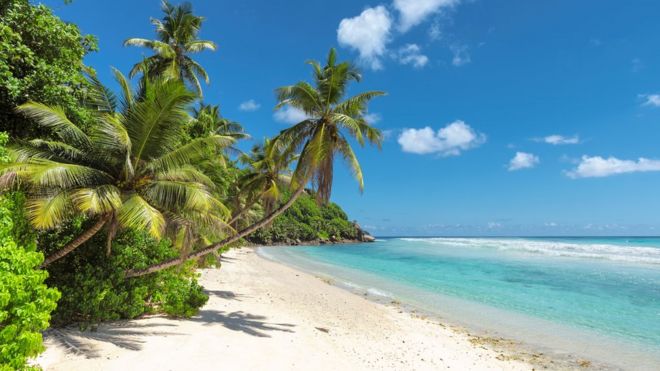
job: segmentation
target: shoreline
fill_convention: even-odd
[[[232,249],[222,257],[222,269],[201,269],[200,282],[210,296],[209,303],[192,319],[172,319],[160,316],[102,324],[94,331],[81,332],[72,328],[52,330],[47,333],[45,344],[48,350],[36,360],[45,370],[127,370],[135,367],[174,370],[223,368],[232,370],[253,369],[313,369],[324,370],[347,369],[429,369],[531,370],[540,364],[494,348],[497,339],[478,338],[425,316],[407,312],[399,306],[380,304],[332,285],[312,275],[257,255],[255,248]]]
[[[444,313],[437,312],[405,300],[400,300],[380,291],[356,285],[324,272],[319,272],[277,259],[257,250],[261,247],[274,247],[270,245],[255,247],[258,256],[274,263],[283,265],[300,272],[311,275],[327,284],[340,289],[352,295],[364,298],[378,305],[386,307],[437,326],[448,329],[461,336],[466,337],[471,344],[497,353],[496,360],[514,360],[528,364],[531,369],[573,370],[580,369],[621,370],[617,366],[595,360],[581,354],[560,352],[556,349],[528,342],[519,338],[482,325],[478,325],[468,320]],[[448,297],[449,300],[458,300]]]
[[[486,346],[499,353],[499,358],[520,360],[529,363],[537,368],[558,369],[639,370],[656,370],[657,355],[649,353],[649,346],[635,343],[621,343],[621,339],[612,338],[586,329],[576,329],[564,324],[513,312],[439,294],[433,294],[444,298],[440,308],[402,295],[401,287],[397,284],[393,287],[365,278],[369,273],[358,271],[360,276],[356,277],[351,268],[334,266],[329,272],[325,267],[326,263],[303,264],[293,255],[279,256],[263,249],[258,253],[264,258],[313,275],[331,285],[385,306],[393,306],[416,317],[433,320],[440,326],[447,327],[468,337],[473,344]],[[489,318],[497,318],[495,327]],[[456,308],[461,308],[457,315]]]

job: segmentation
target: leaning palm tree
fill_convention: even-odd
[[[379,130],[369,125],[365,118],[368,101],[385,93],[380,91],[368,91],[347,99],[343,99],[350,81],[360,82],[361,76],[356,68],[348,62],[337,63],[334,47],[329,53],[325,67],[314,61],[307,62],[313,67],[315,85],[303,82],[277,89],[278,103],[276,109],[288,106],[301,110],[309,118],[281,132],[276,138],[272,148],[281,147],[285,156],[301,149],[300,157],[292,179],[294,186],[302,187],[311,180],[315,189],[318,201],[324,203],[329,200],[331,194],[335,156],[340,155],[347,163],[359,185],[360,191],[364,188],[363,175],[358,161],[347,139],[346,134],[352,136],[361,146],[365,145],[365,140],[380,147],[383,137]]]
[[[158,76],[165,76],[169,78],[177,78],[192,85],[198,94],[202,94],[201,84],[199,80],[200,76],[208,85],[209,79],[205,69],[188,55],[206,50],[216,51],[215,42],[197,39],[204,17],[193,15],[191,3],[186,2],[176,6],[171,5],[168,1],[164,0],[162,4],[162,9],[165,14],[163,20],[154,19],[150,20],[156,28],[158,39],[154,40],[139,38],[132,38],[125,41],[124,46],[134,46],[150,48],[155,54],[134,65],[128,76],[132,77],[139,73],[152,79]]]
[[[18,110],[41,126],[52,131],[57,140],[35,139],[11,148],[12,162],[0,167],[0,180],[4,180],[5,185],[14,184],[25,187],[29,197],[27,212],[32,225],[39,229],[50,229],[60,225],[77,213],[85,213],[93,222],[92,226],[61,249],[46,258],[43,264],[45,266],[65,256],[93,236],[104,226],[108,227],[107,251],[118,228],[131,228],[148,231],[154,238],[160,238],[170,220],[192,220],[198,223],[211,223],[222,224],[228,213],[226,207],[212,195],[213,184],[207,176],[194,165],[208,153],[208,148],[221,148],[232,143],[232,138],[216,135],[196,139],[181,145],[183,127],[188,120],[187,107],[196,97],[177,80],[142,81],[142,95],[134,97],[124,76],[115,71],[124,92],[119,110],[116,97],[92,78],[92,90],[87,103],[96,108],[95,121],[88,135],[69,120],[60,108],[32,102],[19,106]]]
[[[342,156],[348,164],[358,182],[360,189],[363,190],[363,177],[359,163],[345,135],[351,135],[361,146],[368,142],[381,146],[382,136],[379,130],[370,126],[363,116],[367,113],[367,104],[373,98],[385,94],[379,91],[365,92],[344,100],[347,87],[351,81],[360,81],[360,74],[349,62],[337,63],[335,50],[331,49],[324,67],[315,61],[309,62],[314,72],[314,85],[304,82],[276,89],[279,104],[275,108],[280,108],[288,105],[303,111],[308,118],[280,133],[269,147],[268,156],[287,156],[300,152],[291,185],[293,192],[286,202],[257,222],[239,231],[234,235],[195,251],[187,256],[168,260],[144,269],[127,271],[127,277],[141,276],[180,264],[189,258],[201,257],[238,240],[269,224],[279,215],[289,208],[304,191],[306,185],[311,181],[321,202],[327,201],[331,193],[334,159],[336,155]]]

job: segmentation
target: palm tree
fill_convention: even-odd
[[[65,256],[97,233],[104,225],[108,226],[108,252],[117,228],[133,228],[147,231],[155,238],[161,237],[169,220],[192,220],[199,224],[203,222],[221,224],[228,213],[226,207],[212,195],[213,182],[194,165],[208,154],[208,148],[221,148],[233,143],[233,138],[217,135],[196,139],[182,145],[183,128],[189,117],[186,108],[196,97],[178,80],[143,80],[141,89],[142,95],[135,98],[125,77],[115,70],[116,76],[124,92],[121,102],[92,76],[92,89],[87,103],[96,108],[95,121],[89,134],[82,131],[67,118],[61,108],[30,102],[18,107],[18,111],[30,118],[42,127],[52,131],[57,140],[35,139],[11,148],[13,162],[0,167],[0,177],[5,183],[26,186],[29,198],[27,212],[32,225],[39,229],[49,229],[60,225],[76,213],[85,213],[94,223],[84,233],[44,260],[43,267]]]
[[[360,74],[349,62],[336,63],[336,50],[331,49],[324,67],[315,61],[309,62],[314,71],[314,85],[304,82],[277,89],[278,104],[276,109],[287,105],[302,110],[308,118],[290,128],[284,130],[274,139],[267,152],[268,157],[281,156],[285,158],[301,150],[291,184],[294,192],[285,203],[257,222],[241,230],[233,236],[195,251],[186,257],[171,259],[144,269],[127,271],[127,277],[141,276],[180,264],[187,259],[201,257],[238,240],[269,224],[279,215],[289,208],[304,191],[306,185],[310,180],[316,188],[319,201],[324,202],[328,200],[331,193],[334,159],[337,153],[347,161],[362,191],[363,187],[363,177],[359,163],[346,137],[348,133],[362,146],[366,141],[381,146],[382,136],[379,130],[370,126],[363,117],[367,112],[367,104],[372,98],[385,94],[379,91],[365,92],[344,100],[343,99],[350,81],[360,81]]]
[[[265,214],[270,214],[281,198],[284,191],[289,187],[291,180],[291,175],[289,172],[290,164],[298,158],[295,156],[290,156],[286,158],[281,156],[266,155],[271,151],[270,147],[273,142],[269,139],[265,139],[263,144],[255,145],[252,150],[250,155],[244,154],[240,157],[239,161],[246,165],[245,171],[238,180],[240,192],[246,196],[245,205],[241,208],[234,211],[233,216],[229,224],[233,224],[242,215],[258,202],[261,202]]]
[[[288,105],[304,112],[308,118],[297,124],[281,132],[275,139],[275,147],[281,147],[285,154],[293,153],[301,149],[301,153],[294,174],[293,181],[294,185],[302,186],[311,180],[315,188],[318,201],[325,203],[329,200],[331,194],[335,156],[339,154],[347,163],[359,185],[360,191],[364,188],[363,175],[358,161],[345,135],[349,133],[362,147],[367,142],[381,146],[382,134],[378,129],[371,127],[364,117],[369,101],[375,97],[385,94],[380,91],[367,91],[342,101],[350,81],[360,82],[361,77],[359,71],[348,62],[336,63],[336,50],[332,48],[329,52],[326,65],[322,67],[317,61],[307,62],[313,67],[315,86],[304,81],[277,89],[278,109]]]
[[[174,7],[168,1],[163,0],[162,9],[165,14],[163,20],[154,19],[150,20],[156,28],[158,40],[152,40],[140,38],[132,38],[125,41],[124,46],[134,46],[150,48],[155,54],[134,65],[128,76],[133,77],[139,73],[152,79],[159,76],[164,76],[170,78],[177,78],[192,85],[198,94],[203,95],[199,79],[201,76],[208,85],[209,78],[204,68],[191,58],[189,54],[196,53],[206,50],[216,51],[215,42],[197,39],[204,17],[193,15],[191,3],[186,2]]]
[[[189,134],[192,138],[202,137],[211,134],[217,134],[231,137],[237,140],[249,138],[249,134],[245,133],[244,129],[240,123],[226,119],[220,113],[219,106],[215,105],[200,103],[199,108],[192,109],[193,118],[189,123],[187,130]]]

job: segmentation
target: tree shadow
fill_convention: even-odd
[[[231,262],[236,261],[236,258],[226,256],[222,255],[220,255],[217,259],[218,261],[222,263],[225,262]]]
[[[255,315],[239,311],[228,313],[222,311],[210,310],[201,310],[198,315],[189,320],[209,325],[219,324],[231,330],[243,332],[250,335],[258,337],[270,337],[267,331],[294,332],[291,328],[296,325],[284,323],[271,323],[264,321],[267,319],[265,316]]]
[[[88,359],[102,357],[101,348],[98,344],[98,342],[110,343],[120,348],[135,351],[141,350],[145,341],[142,337],[157,335],[161,336],[168,335],[181,335],[177,333],[155,330],[149,330],[149,328],[159,328],[177,326],[174,324],[158,323],[154,324],[141,324],[126,322],[110,323],[102,325],[98,329],[82,331],[72,327],[57,329],[51,329],[45,332],[46,338],[51,340],[65,348],[68,352],[83,356]]]
[[[237,294],[231,291],[219,290],[204,290],[205,294],[216,296],[223,299],[241,301],[241,300],[237,298],[244,296],[244,295]]]

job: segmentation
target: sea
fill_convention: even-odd
[[[549,356],[568,359],[586,359],[607,368],[633,370],[660,370],[660,238],[642,237],[568,237],[480,238],[440,237],[393,237],[379,239],[372,243],[311,246],[261,247],[259,252],[262,256],[332,280],[342,287],[382,301],[400,303],[479,333],[515,340]]]

